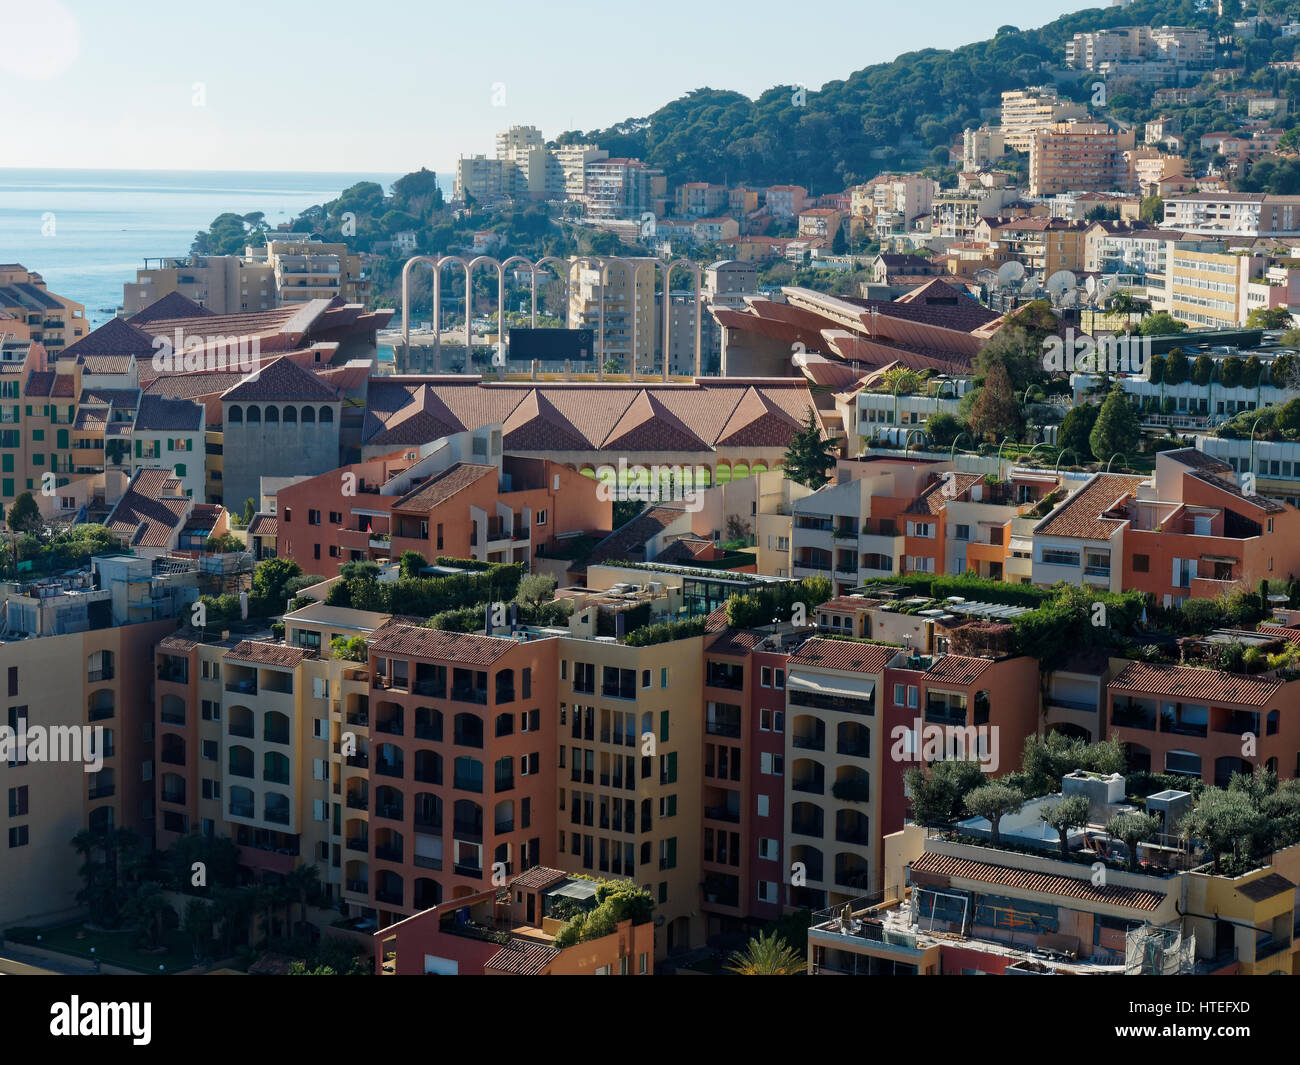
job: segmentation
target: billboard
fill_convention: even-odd
[[[535,359],[544,362],[588,362],[594,359],[594,329],[535,328],[509,328],[508,335],[509,357],[512,361],[528,362]]]

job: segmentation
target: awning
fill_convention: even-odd
[[[833,683],[826,678],[814,678],[804,674],[792,673],[787,675],[786,682],[788,689],[794,689],[822,695],[860,699],[870,698],[874,691],[874,682],[863,679],[837,677]]]
[[[1031,552],[1033,548],[1033,544],[1031,539],[1012,537],[1009,542],[1009,546],[1012,551],[1022,551]]]

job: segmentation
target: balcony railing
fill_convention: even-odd
[[[740,823],[740,812],[726,807],[706,807],[705,812],[706,818],[712,820],[730,823]]]
[[[471,865],[458,863],[453,866],[454,875],[476,879],[481,879],[483,871],[481,866]]]

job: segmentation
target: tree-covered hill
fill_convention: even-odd
[[[980,125],[981,110],[999,107],[1001,92],[1048,80],[1049,69],[1062,66],[1065,45],[1076,32],[1136,24],[1198,26],[1230,37],[1240,0],[1226,0],[1223,19],[1194,0],[1136,0],[1126,8],[1093,8],[1065,15],[1037,30],[1002,26],[994,38],[949,50],[929,49],[902,55],[891,62],[870,66],[804,94],[802,104],[793,86],[775,86],[753,101],[736,91],[696,89],[644,118],[629,119],[605,130],[569,131],[556,138],[560,143],[593,142],[617,156],[639,157],[666,171],[670,186],[688,180],[754,184],[799,183],[818,193],[841,189],[902,163],[947,163],[947,148],[965,127]],[[1298,0],[1263,0],[1264,12],[1300,13]]]

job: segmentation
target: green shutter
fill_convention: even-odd
[[[665,710],[660,713],[660,742],[668,742],[669,738],[669,711]]]
[[[142,458],[143,448],[143,441],[137,438],[135,441],[135,458]]]
[[[57,447],[60,449],[68,449],[69,445],[69,431],[65,429],[60,429],[57,433]]]

